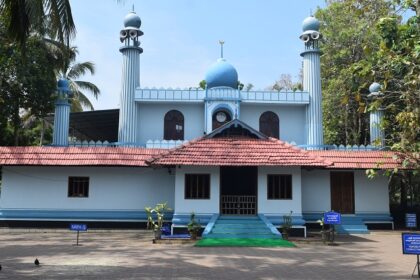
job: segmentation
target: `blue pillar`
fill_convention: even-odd
[[[319,32],[319,21],[312,16],[310,16],[304,20],[302,26],[303,32],[299,38],[305,43],[305,50],[300,54],[303,58],[303,90],[309,92],[309,103],[306,109],[306,144],[308,145],[308,149],[318,149],[324,144],[323,139],[322,107],[322,100],[320,64],[320,59],[319,40],[322,36]]]
[[[136,144],[137,134],[138,113],[135,101],[135,92],[136,88],[140,87],[140,55],[143,51],[140,46],[139,37],[143,35],[143,31],[140,31],[141,21],[134,11],[132,11],[125,17],[124,22],[125,27],[120,33],[120,41],[125,44],[119,49],[123,56],[122,81],[122,85],[120,97],[119,127],[118,136],[118,142],[124,146],[131,146]]]
[[[58,92],[57,99],[55,103],[54,127],[53,134],[53,146],[68,146],[69,125],[70,119],[70,105],[68,101],[69,95],[70,93],[68,81],[64,79],[60,79],[58,82]]]
[[[381,147],[385,147],[385,134],[383,129],[381,126],[384,116],[384,109],[381,107],[370,111],[370,141],[371,145]],[[382,95],[381,89],[381,85],[377,83],[372,83],[369,88],[370,94],[367,96],[371,99],[374,99]]]

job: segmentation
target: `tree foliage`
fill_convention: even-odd
[[[320,30],[324,37],[321,49],[323,55],[321,59],[321,71],[323,94],[324,136],[326,144],[343,144],[348,145],[367,144],[369,140],[369,120],[366,111],[367,106],[366,101],[369,86],[373,81],[372,69],[374,61],[370,58],[371,54],[379,51],[379,36],[376,31],[376,23],[383,17],[389,16],[392,12],[391,4],[383,0],[350,0],[346,1],[330,0],[326,8],[318,10],[315,15],[322,22]]]
[[[24,110],[37,118],[43,118],[48,113],[53,110],[53,103],[56,84],[55,74],[54,70],[57,65],[57,58],[52,55],[44,41],[37,37],[32,37],[26,40],[26,48],[24,56],[21,46],[15,42],[8,41],[6,37],[0,36],[0,106],[2,109],[0,121],[2,144],[11,145],[11,144],[18,145],[22,136],[20,132],[22,125],[22,121],[21,117]]]
[[[400,156],[405,167],[410,167],[418,170],[420,167],[420,1],[407,1],[403,2],[399,1],[400,5],[407,7],[413,10],[416,14],[403,23],[401,17],[393,16],[381,18],[376,26],[380,39],[380,50],[373,56],[377,62],[373,67],[373,74],[376,80],[380,82],[383,86],[384,95],[371,105],[374,107],[383,106],[388,117],[385,125],[388,132],[388,141],[393,150],[402,152]]]
[[[69,47],[70,41],[75,35],[75,29],[69,0],[0,0],[0,109],[0,145],[32,145],[41,143],[50,136],[50,129],[43,119],[46,115],[53,112],[57,79],[63,77],[70,79],[70,86],[75,96],[72,102],[72,111],[81,111],[85,108],[93,109],[92,104],[84,93],[91,92],[96,99],[100,93],[98,87],[90,82],[78,79],[86,73],[94,73],[94,64],[90,62],[76,63],[77,49]]]
[[[410,160],[405,161],[405,164],[418,164],[418,159],[420,127],[420,96],[419,92],[420,72],[419,64],[420,52],[419,1],[407,0],[388,1],[384,0],[350,0],[346,1],[330,0],[326,8],[318,10],[315,16],[321,20],[321,29],[324,39],[321,49],[324,54],[321,59],[322,67],[323,107],[324,114],[325,140],[327,144],[369,144],[369,111],[381,107],[385,109],[385,120],[381,125],[385,130],[387,138],[385,143],[394,149],[412,155]],[[383,87],[384,95],[373,102],[367,101],[368,87],[374,81],[379,82]],[[404,22],[401,14],[407,15],[407,10],[411,10],[411,16]]]
[[[68,43],[70,39],[74,37],[76,30],[72,15],[71,8],[69,0],[0,0],[0,13],[2,16],[5,30],[8,38],[19,43],[22,48],[25,49],[25,43],[30,34],[36,33],[44,35],[47,31],[50,38],[56,38],[63,43]]]

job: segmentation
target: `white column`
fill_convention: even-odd
[[[55,104],[56,105],[55,110],[54,120],[53,143],[54,146],[68,146],[69,125],[70,119],[70,105],[66,99],[58,99]]]
[[[381,127],[380,125],[383,119],[384,115],[383,109],[379,108],[378,110],[370,112],[370,135],[371,145],[384,147],[385,145],[385,136],[384,131]]]
[[[122,82],[122,87],[120,97],[119,127],[118,138],[118,142],[122,145],[134,145],[137,141],[137,128],[138,115],[135,100],[135,89],[140,86],[140,53],[142,53],[142,48],[135,46],[125,46],[120,49],[123,55]]]
[[[303,59],[303,90],[309,92],[309,104],[306,111],[307,145],[312,146],[320,146],[324,144],[323,139],[322,109],[322,93],[321,86],[320,63],[320,51],[316,48],[311,50],[307,50],[302,53]]]

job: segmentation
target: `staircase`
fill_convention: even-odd
[[[343,234],[368,234],[369,232],[366,225],[365,224],[362,217],[350,216],[341,215],[341,223],[340,225],[336,225],[336,229],[338,233]]]
[[[205,235],[205,238],[277,238],[281,238],[280,234],[273,233],[267,224],[257,216],[231,216],[223,215],[218,218],[215,222],[209,233]]]

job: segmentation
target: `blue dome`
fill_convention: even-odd
[[[220,87],[225,87],[238,88],[238,74],[235,68],[224,59],[223,58],[219,58],[216,63],[211,66],[207,72],[205,77],[207,88]]]
[[[381,85],[375,82],[373,83],[369,86],[369,89],[370,93],[376,93],[381,91]]]
[[[64,91],[68,91],[69,89],[69,83],[67,79],[61,78],[60,78],[57,83],[57,85],[58,89]]]
[[[315,17],[312,16],[305,18],[302,24],[302,28],[303,32],[308,31],[319,31],[320,23]]]
[[[139,16],[133,11],[131,12],[125,16],[124,21],[124,25],[126,28],[130,27],[132,28],[139,29],[141,25],[141,20]]]

